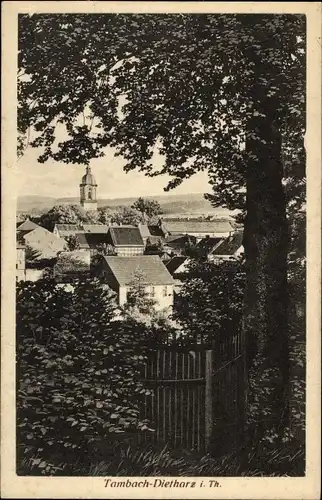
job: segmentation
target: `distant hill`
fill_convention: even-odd
[[[144,197],[156,200],[159,202],[165,215],[194,215],[213,214],[224,215],[230,213],[225,209],[217,208],[213,208],[209,201],[205,200],[204,195],[200,193],[196,194],[172,195],[167,195]],[[57,199],[52,197],[34,196],[23,196],[18,198],[17,210],[19,213],[26,212],[26,213],[39,214],[45,212],[57,204],[79,204],[79,198],[63,198]],[[133,197],[129,198],[98,199],[98,207],[107,206],[111,207],[126,206],[130,206],[139,197]]]

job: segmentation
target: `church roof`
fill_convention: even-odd
[[[91,172],[91,168],[89,167],[86,168],[86,173],[82,178],[81,185],[88,185],[97,186],[95,177],[93,175]]]

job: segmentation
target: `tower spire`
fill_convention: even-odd
[[[86,174],[82,177],[80,185],[80,203],[82,207],[86,210],[97,210],[97,184],[95,178],[91,172],[89,164],[86,168]]]

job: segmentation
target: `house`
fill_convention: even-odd
[[[105,281],[117,295],[119,305],[123,305],[127,300],[127,295],[133,285],[137,272],[143,277],[146,292],[157,301],[156,308],[161,309],[171,307],[173,303],[174,280],[169,272],[159,257],[154,255],[149,255],[145,256],[133,256],[129,257],[105,256],[100,258],[100,262],[96,270],[98,276],[103,277]]]
[[[79,250],[89,251],[91,255],[96,254],[98,249],[102,249],[111,245],[111,239],[109,233],[98,233],[92,232],[94,233],[76,233],[75,235],[77,239]]]
[[[25,232],[29,232],[40,227],[39,225],[33,222],[29,219],[26,219],[24,222],[20,223],[18,223],[16,228],[17,232],[21,231]]]
[[[166,267],[174,279],[175,283],[174,288],[174,293],[177,294],[179,293],[183,283],[183,278],[185,277],[188,270],[189,263],[191,262],[191,259],[185,256],[176,256],[166,263]]]
[[[66,238],[70,236],[74,235],[77,233],[81,233],[85,232],[82,224],[55,224],[53,231],[54,232],[52,233],[61,238]]]
[[[25,280],[26,257],[25,252],[25,246],[17,241],[16,250],[16,280],[18,281]]]
[[[168,270],[173,277],[175,279],[179,279],[188,271],[188,267],[190,260],[188,257],[182,256],[175,256],[168,262],[167,262],[166,266]]]
[[[186,249],[190,246],[196,244],[197,240],[196,236],[192,236],[185,234],[178,235],[174,235],[166,237],[164,243],[164,247],[163,245],[164,250],[171,254],[180,255],[185,255]]]
[[[234,232],[234,227],[231,221],[227,219],[202,220],[198,219],[169,219],[165,220],[159,219],[159,227],[162,231],[165,238],[177,235],[187,235],[194,236],[199,241],[206,236],[213,237],[220,237],[222,238],[227,237]]]
[[[210,260],[211,260],[210,256],[211,256],[213,252],[219,245],[225,241],[225,238],[217,237],[210,237],[208,236],[200,240],[196,246],[196,250],[200,257],[206,258]]]
[[[84,224],[78,223],[80,224],[55,224],[53,231],[53,233],[62,238],[65,238],[76,234],[85,233],[107,233],[109,229],[109,226],[102,224]]]
[[[227,238],[226,238],[217,244],[208,255],[208,260],[215,262],[227,261],[238,258],[242,255],[244,251],[243,244],[243,231],[238,231],[233,234]]]
[[[116,255],[124,257],[129,256],[143,255],[144,251],[144,243],[139,228],[134,226],[113,226],[109,228],[110,244],[114,247]]]
[[[42,227],[38,226],[38,227],[29,232],[25,234],[17,233],[18,240],[25,245],[30,247],[37,252],[39,252],[39,256],[38,259],[49,259],[57,257],[57,253],[64,250],[67,243],[51,232],[46,229]]]
[[[27,262],[26,255],[26,247],[18,241],[16,247],[16,281],[36,281],[44,277],[47,270],[47,267],[44,262],[40,261],[36,261],[31,264]]]
[[[146,247],[147,242],[151,237],[151,232],[150,234],[149,226],[146,224],[139,223],[138,227],[144,244]]]
[[[95,234],[100,233],[98,234],[107,233],[109,229],[109,227],[108,225],[100,224],[84,224],[82,225],[84,233],[89,234]]]
[[[57,256],[57,260],[54,267],[53,271],[54,277],[59,283],[68,283],[72,279],[80,277],[90,276],[91,256],[89,251],[85,251],[75,250],[76,251],[62,252]]]

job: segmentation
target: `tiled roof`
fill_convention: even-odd
[[[117,227],[110,227],[110,233],[114,246],[142,246],[144,245],[140,231],[138,227],[128,227],[121,226]]]
[[[141,233],[142,238],[147,238],[151,237],[151,236],[148,225],[144,224],[141,224],[137,227],[139,227],[140,235]]]
[[[166,266],[170,273],[173,274],[187,259],[187,257],[183,256],[174,256],[166,265]]]
[[[80,224],[55,224],[55,228],[60,232],[83,232],[83,226]]]
[[[169,233],[174,232],[183,234],[188,233],[202,233],[206,234],[231,232],[233,228],[230,222],[227,220],[200,221],[196,220],[167,220],[163,222],[163,226]]]
[[[148,225],[148,228],[151,235],[152,236],[164,237],[164,234],[162,230],[159,225]]]
[[[81,248],[95,248],[99,245],[106,244],[111,244],[111,238],[109,233],[76,233],[76,236]]]
[[[219,245],[212,253],[219,256],[222,255],[234,255],[239,249],[242,245],[243,237],[243,233],[241,232],[237,232],[232,235],[232,236],[225,239],[222,244]]]
[[[194,236],[184,235],[171,235],[173,236],[168,236],[165,240],[164,244],[170,247],[184,249],[189,243],[193,243],[193,245],[196,241],[196,239]]]
[[[156,285],[169,285],[174,283],[173,278],[161,260],[159,256],[151,255],[146,256],[122,257],[105,256],[104,259],[107,265],[114,275],[116,279],[121,286],[131,285],[135,276],[135,272],[140,272],[144,277],[147,284]]]
[[[25,244],[30,246],[41,253],[42,258],[50,258],[56,256],[58,252],[63,250],[66,244],[65,241],[46,229],[39,226],[32,231],[31,231],[24,235],[24,240]]]
[[[219,237],[211,237],[207,238],[203,238],[198,244],[198,247],[202,248],[209,251],[210,250],[214,248],[215,246],[219,245],[220,242],[224,241],[223,238]]]
[[[85,233],[107,233],[109,229],[110,228],[106,225],[100,224],[83,224],[83,229]]]
[[[22,223],[17,225],[17,231],[22,231],[29,232],[35,229],[40,227],[39,225],[35,223],[28,219]]]

